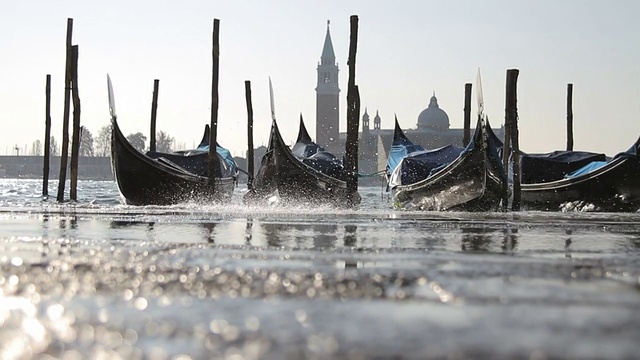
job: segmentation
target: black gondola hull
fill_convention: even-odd
[[[447,167],[434,176],[413,184],[396,186],[392,190],[392,199],[394,206],[399,208],[432,211],[493,211],[497,210],[503,197],[505,189],[505,180],[500,170],[490,162],[486,161],[485,156],[482,151],[473,151]]]
[[[291,150],[284,142],[280,134],[275,121],[272,126],[268,150],[264,156],[254,182],[254,189],[245,196],[245,201],[256,204],[268,204],[276,201],[284,205],[327,205],[340,207],[347,206],[347,191],[346,182],[328,175],[305,164],[293,154]],[[360,196],[356,193],[358,203]]]
[[[497,142],[492,138],[489,124],[483,119],[479,119],[476,128],[473,141],[457,158],[438,171],[412,183],[406,184],[396,184],[391,187],[393,207],[411,210],[440,211],[464,211],[477,212],[498,210],[501,202],[506,198],[507,186],[507,179],[498,155]],[[404,135],[396,121],[396,134],[394,134],[394,143],[414,145]],[[400,171],[400,164],[396,170]]]
[[[525,209],[534,210],[562,210],[568,203],[578,203],[595,206],[594,210],[605,211],[637,211],[640,207],[640,160],[636,157],[625,157],[614,160],[590,173],[573,178],[563,179],[551,182],[532,184],[522,184],[521,195],[522,205]]]
[[[195,175],[181,168],[173,166],[169,163],[164,163],[160,160],[151,158],[141,153],[131,146],[118,127],[117,121],[112,120],[112,130],[111,157],[113,170],[119,190],[126,204],[135,205],[169,205],[192,201],[200,203],[205,202],[222,202],[227,201],[231,198],[236,182],[236,177],[215,178],[214,186],[210,186],[208,177]]]

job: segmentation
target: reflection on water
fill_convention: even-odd
[[[630,244],[632,248],[633,247],[637,249],[640,249],[640,236],[639,236],[628,239]]]
[[[497,244],[502,252],[510,253],[517,250],[518,240],[518,228],[506,224],[503,228],[481,227],[474,226],[470,227],[463,227],[460,229],[461,233],[461,250],[472,252],[498,252]]]
[[[273,223],[261,223],[260,225],[262,229],[267,240],[267,243],[269,246],[278,247],[282,246],[282,241],[280,237],[281,229],[285,229],[289,227],[285,224]]]
[[[518,228],[512,228],[511,226],[507,226],[504,230],[504,239],[502,245],[502,249],[503,251],[508,253],[512,252],[516,250],[517,242],[517,238]]]
[[[253,218],[249,217],[246,219],[245,234],[245,242],[247,245],[251,245],[251,241],[253,237],[252,235],[253,231]]]
[[[335,225],[321,224],[323,225],[316,225],[312,226],[312,230],[316,232],[313,241],[313,249],[321,250],[322,249],[330,249],[335,247],[337,243],[338,237],[337,231],[339,226]]]
[[[329,248],[335,248],[338,237],[338,226],[333,224],[279,223],[281,222],[259,222],[268,245],[277,247],[284,246],[289,246],[318,249]]]
[[[155,225],[155,221],[133,221],[117,220],[113,220],[109,222],[109,229],[118,230],[117,234],[121,232],[126,232],[129,230],[133,230],[133,233],[136,234],[138,230],[144,232],[144,238],[149,241],[156,241]],[[135,237],[129,237],[130,240],[135,240]]]
[[[109,228],[114,229],[123,229],[127,228],[138,227],[142,225],[144,226],[148,226],[149,228],[153,228],[154,222],[139,221],[123,220],[112,220],[109,224]]]
[[[246,358],[549,358],[636,358],[639,338],[640,214],[434,213],[392,211],[380,203],[379,188],[363,196],[363,206],[356,211],[199,206],[127,207],[110,197],[113,191],[92,183],[96,192],[83,194],[100,202],[57,205],[41,202],[32,210],[33,199],[19,200],[31,191],[25,186],[0,201],[17,205],[0,212],[0,358]],[[17,356],[7,356],[7,348]]]
[[[357,241],[357,226],[355,225],[345,225],[344,228],[344,246],[347,247],[352,247],[356,245]]]
[[[492,240],[491,236],[495,229],[481,227],[481,228],[470,227],[461,229],[462,237],[462,243],[461,247],[462,251],[489,252],[492,244]]]
[[[211,244],[215,244],[215,232],[216,224],[212,222],[206,222],[201,224],[204,230],[204,238],[207,243]]]

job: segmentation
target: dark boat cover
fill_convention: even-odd
[[[219,157],[223,159],[225,163],[229,170],[235,174],[238,170],[237,165],[233,157],[228,149],[222,147],[218,144],[216,144],[216,151]],[[209,151],[209,144],[199,146],[197,150],[203,150],[208,153]]]
[[[521,152],[520,167],[522,184],[542,183],[578,176],[594,170],[602,166],[607,163],[608,159],[605,154],[581,151],[559,151],[549,152],[551,153],[529,154]],[[495,134],[492,130],[488,131],[490,140],[496,143],[499,150],[499,156],[502,158],[503,143]],[[636,148],[635,146],[617,156],[627,153],[631,154]],[[510,164],[510,175],[512,170]]]
[[[387,170],[390,174],[396,168],[403,158],[410,154],[417,152],[422,152],[426,150],[423,147],[410,142],[407,144],[400,144],[394,143],[391,147],[389,155],[387,162]]]
[[[342,161],[331,153],[324,150],[324,148],[311,141],[310,139],[300,138],[293,147],[292,152],[296,158],[297,158],[305,164],[327,175],[341,180],[346,181],[346,173]]]
[[[574,178],[582,175],[587,174],[605,165],[610,161],[615,160],[619,158],[633,158],[638,157],[638,148],[640,145],[640,138],[637,142],[626,151],[616,154],[613,158],[608,161],[594,161],[570,173],[565,176],[567,178]]]
[[[209,176],[208,161],[209,144],[201,145],[196,149],[188,150],[184,150],[172,153],[152,152],[150,151],[145,154],[149,157],[155,159],[163,158],[191,173],[205,177]],[[230,153],[228,149],[221,147],[218,143],[216,150],[220,166],[215,176],[220,178],[227,177],[232,177],[237,175],[238,171],[237,165]]]
[[[607,159],[605,154],[580,151],[553,151],[555,152],[540,154],[522,154],[520,162],[521,166],[521,183],[525,184],[542,183],[562,179],[569,174],[576,172],[580,169],[583,169],[580,174],[593,170],[598,163],[606,163]]]
[[[473,150],[476,145],[475,142],[481,134],[479,131],[480,122],[478,122],[474,135],[468,145],[464,147],[449,145],[436,149],[428,150],[424,150],[421,146],[413,144],[401,131],[396,130],[396,133],[388,162],[388,166],[392,166],[392,162],[398,161],[400,168],[393,171],[393,175],[390,181],[390,186],[407,185],[421,181],[435,174],[461,156]],[[489,147],[488,152],[491,161],[495,163],[501,163],[500,151],[502,143],[492,130],[487,120],[486,127]],[[392,159],[394,152],[394,147],[396,159]],[[408,154],[403,157],[399,157],[404,153]],[[422,150],[414,150],[418,148]]]
[[[401,184],[412,184],[427,178],[460,156],[465,148],[453,145],[448,145],[437,149],[417,151],[409,153],[401,162],[401,174],[400,178]]]

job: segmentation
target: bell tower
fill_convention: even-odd
[[[332,153],[342,153],[339,144],[339,99],[338,74],[339,70],[337,65],[329,28],[330,22],[328,19],[325,39],[320,61],[317,66],[316,109],[316,143]]]
[[[362,131],[363,135],[369,133],[370,119],[370,118],[367,112],[367,108],[365,108],[365,111],[363,116],[362,117]]]

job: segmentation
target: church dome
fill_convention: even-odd
[[[430,100],[429,106],[420,113],[418,117],[418,129],[431,129],[441,131],[450,129],[449,118],[445,111],[439,108],[436,97],[434,93]]]

